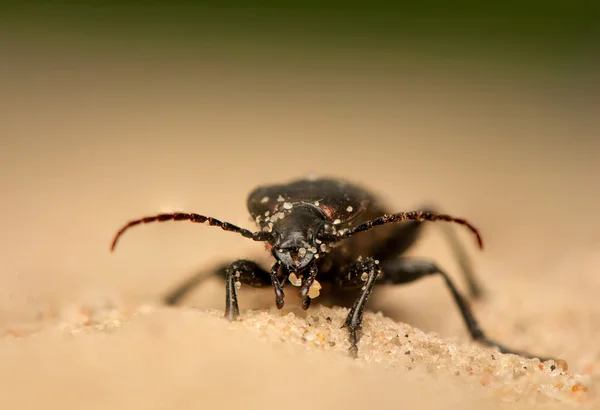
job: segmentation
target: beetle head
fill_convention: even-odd
[[[316,241],[318,232],[326,221],[325,216],[321,210],[315,206],[308,204],[299,204],[294,206],[288,211],[284,217],[276,221],[273,226],[272,252],[275,258],[281,262],[288,272],[293,272],[302,270],[308,266],[315,257],[319,246]]]

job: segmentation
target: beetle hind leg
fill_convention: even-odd
[[[488,346],[498,348],[501,353],[514,354],[530,358],[536,357],[543,361],[550,359],[523,352],[516,351],[505,346],[487,337],[475,317],[466,299],[462,296],[449,276],[433,262],[425,259],[407,258],[399,258],[382,262],[382,268],[384,273],[378,282],[382,284],[404,284],[432,275],[440,275],[444,280],[447,287],[450,291],[456,304],[459,308],[464,322],[473,340]]]

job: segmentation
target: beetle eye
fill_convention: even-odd
[[[321,233],[325,234],[326,235],[332,234],[334,233],[333,229],[333,225],[330,223],[324,223],[321,227]]]
[[[316,240],[318,240],[324,242],[335,242],[339,240],[340,239],[335,233],[333,229],[333,225],[330,223],[324,223],[319,230],[316,236]]]

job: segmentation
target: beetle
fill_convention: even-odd
[[[233,322],[240,314],[236,289],[243,284],[258,287],[270,286],[274,289],[276,306],[281,310],[284,306],[284,287],[287,281],[298,287],[303,309],[308,309],[322,287],[328,285],[330,294],[342,298],[350,292],[358,293],[342,327],[348,328],[350,345],[349,352],[352,357],[358,357],[358,344],[364,310],[375,285],[405,284],[432,275],[441,275],[458,308],[472,340],[508,353],[530,357],[539,357],[511,349],[487,337],[475,317],[467,301],[448,274],[431,260],[401,256],[418,240],[424,221],[443,221],[463,225],[473,233],[481,250],[484,246],[479,231],[467,220],[435,211],[429,207],[414,211],[390,213],[379,198],[359,185],[343,180],[331,178],[307,178],[294,180],[287,183],[258,186],[247,197],[247,208],[259,229],[251,231],[209,216],[180,212],[159,214],[130,221],[116,233],[110,248],[113,252],[118,241],[126,230],[140,224],[169,221],[189,221],[218,227],[256,241],[265,243],[274,260],[270,269],[264,269],[252,260],[238,259],[218,270],[224,274],[226,283],[225,318]],[[482,294],[464,250],[451,230],[445,229],[446,235],[465,275],[471,297],[477,298]],[[195,284],[187,283],[166,298],[167,304],[175,304]]]

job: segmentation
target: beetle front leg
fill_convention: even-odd
[[[361,330],[364,311],[377,279],[381,272],[378,262],[372,256],[364,259],[360,259],[346,269],[344,269],[336,279],[336,284],[341,287],[348,288],[360,288],[361,292],[352,307],[343,326],[341,326],[349,329],[350,351],[351,356],[355,358],[358,356],[358,336],[357,332]]]
[[[271,274],[265,270],[261,268],[254,262],[247,260],[237,260],[228,266],[226,270],[226,304],[224,317],[231,321],[235,320],[240,315],[236,290],[240,287],[242,283],[255,287],[263,287],[271,285]]]

